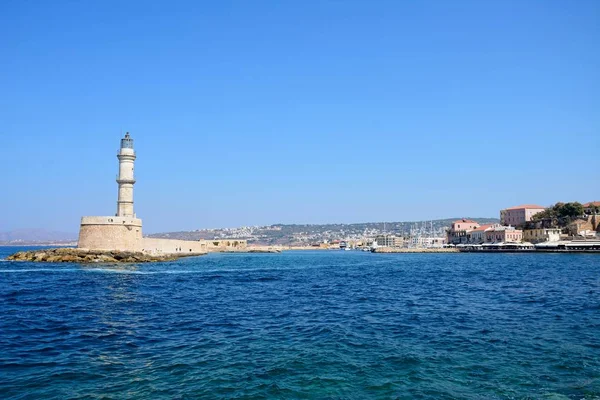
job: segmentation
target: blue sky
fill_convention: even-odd
[[[415,220],[465,216],[498,216],[498,209],[522,203],[550,204],[559,201],[600,200],[598,173],[600,120],[600,1],[438,1],[234,1],[212,2],[190,1],[0,2],[0,138],[2,181],[0,200],[0,231],[30,227],[76,232],[81,215],[112,215],[116,208],[116,152],[121,134],[130,130],[137,149],[135,207],[146,232],[279,223],[310,223]]]

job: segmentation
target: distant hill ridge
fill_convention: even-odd
[[[15,243],[39,243],[62,242],[77,241],[77,234],[73,233],[64,232],[41,229],[18,229],[15,230],[0,232],[0,243],[6,244]]]

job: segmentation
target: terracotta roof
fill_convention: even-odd
[[[531,204],[523,204],[525,205],[521,205],[508,208],[505,210],[527,209],[543,209],[547,208],[542,206]]]
[[[462,220],[457,220],[453,222],[453,224],[458,223],[473,223],[477,224],[477,222],[472,220],[466,219],[460,219]]]
[[[586,207],[596,206],[600,207],[600,201],[593,201],[583,204],[583,207],[588,208]]]
[[[493,224],[486,224],[472,230],[472,232],[480,231],[484,231],[489,228],[493,226]]]

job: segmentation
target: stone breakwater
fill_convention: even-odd
[[[235,249],[229,249],[220,251],[226,253],[281,253],[282,251],[281,247],[263,246],[249,246],[245,248]]]
[[[193,253],[185,254],[151,255],[140,252],[118,251],[109,251],[89,250],[73,248],[56,248],[54,249],[46,249],[25,251],[21,251],[11,255],[7,259],[13,261],[47,262],[52,263],[61,263],[65,262],[82,263],[137,263],[154,262],[171,261],[182,257],[202,255]]]
[[[398,248],[384,247],[380,247],[373,250],[373,252],[378,253],[457,253],[460,251],[455,248],[421,248],[423,249],[415,248]]]

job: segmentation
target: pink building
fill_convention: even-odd
[[[485,237],[485,243],[518,243],[522,242],[523,235],[523,231],[515,228],[511,226],[496,226],[491,228],[486,229],[484,233]]]
[[[448,243],[454,244],[467,243],[469,238],[468,233],[480,226],[476,221],[465,219],[453,221],[451,228],[448,231]]]
[[[476,228],[480,226],[476,221],[466,219],[462,219],[453,222],[452,225],[451,229],[455,231],[467,230],[471,230]]]
[[[500,219],[502,225],[506,225],[519,226],[530,220],[536,214],[545,210],[545,207],[534,205],[529,204],[527,205],[522,205],[505,209],[500,211]]]

